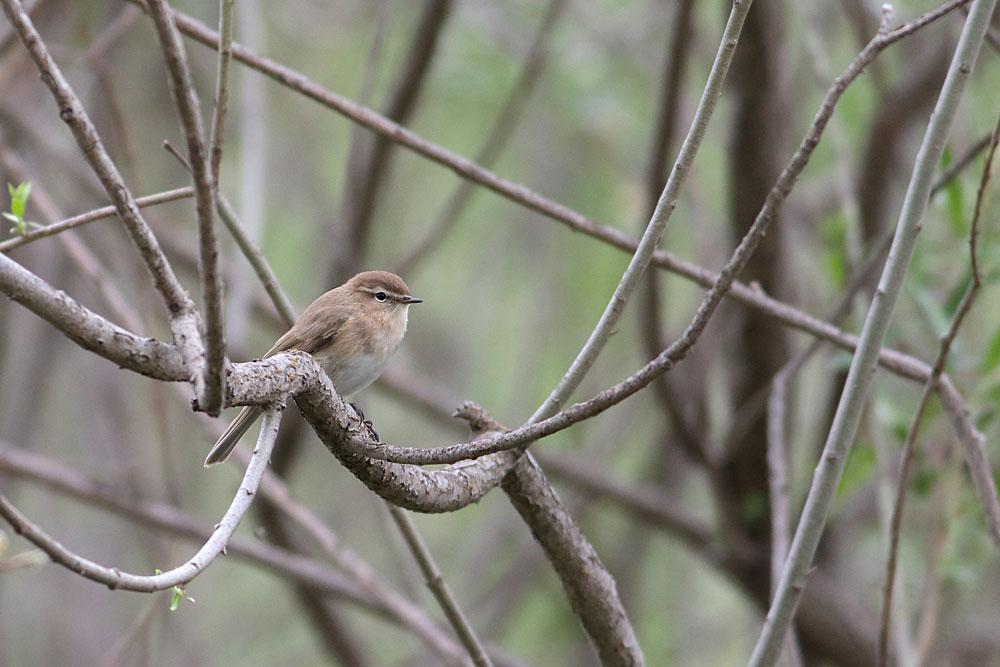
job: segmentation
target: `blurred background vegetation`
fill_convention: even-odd
[[[439,242],[424,246],[461,182],[454,172],[393,147],[367,217],[356,217],[373,136],[337,114],[236,64],[221,183],[298,308],[360,268],[398,269],[423,304],[411,310],[409,334],[385,377],[357,399],[385,442],[419,446],[449,444],[466,436],[446,411],[472,399],[509,427],[523,423],[557,383],[596,323],[628,262],[628,255],[478,188]],[[237,0],[237,40],[331,90],[385,112],[400,98],[401,82],[419,81],[402,121],[421,136],[468,158],[476,156],[515,89],[522,97],[492,171],[636,238],[644,228],[704,84],[728,10],[727,2],[566,2]],[[558,490],[616,578],[649,665],[730,665],[744,662],[760,629],[767,596],[769,532],[763,405],[774,372],[813,341],[765,316],[727,303],[689,356],[667,379],[611,410],[535,445]],[[186,589],[197,602],[170,613],[168,596],[112,592],[52,564],[0,574],[0,665],[436,664],[413,636],[346,602],[317,599],[265,570],[231,558],[218,561]],[[170,503],[209,526],[218,519],[239,483],[238,466],[205,470],[200,463],[227,419],[211,420],[190,410],[190,390],[149,381],[87,354],[33,315],[6,299],[0,301],[0,444],[45,456],[129,497]],[[817,151],[743,280],[813,315],[824,318],[897,215],[911,165],[962,23],[955,13],[889,49],[845,95]],[[877,2],[754,2],[724,94],[661,247],[711,271],[723,264],[805,131],[827,87],[877,29]],[[979,665],[1000,662],[997,564],[951,428],[933,401],[921,434],[903,529],[899,616],[900,663]],[[918,383],[879,372],[798,619],[807,664],[873,664],[886,550],[885,510],[893,493],[901,444],[921,390]],[[160,144],[183,145],[153,28],[139,9],[119,0],[37,1],[31,14],[137,196],[188,185],[188,175]],[[462,606],[482,638],[522,664],[585,665],[597,662],[550,568],[501,493],[457,513],[415,518]],[[10,26],[0,21],[0,179],[34,186],[26,217],[44,224],[108,204]],[[391,585],[440,616],[381,504],[289,415],[274,463],[295,494]],[[968,233],[983,161],[980,155],[934,196],[887,344],[930,362],[968,279]],[[112,321],[131,311],[144,335],[168,337],[164,315],[121,226],[110,219],[12,251],[10,256]],[[193,544],[59,495],[0,469],[4,493],[64,544],[92,560],[138,573],[168,568],[191,554]],[[979,245],[986,282],[947,366],[999,461],[1000,339],[996,187],[987,192]],[[663,270],[632,303],[613,339],[575,397],[581,400],[625,378],[682,332],[703,290]],[[793,515],[804,499],[850,356],[824,347],[794,376],[788,434]],[[225,233],[230,355],[235,361],[256,358],[284,329]],[[986,46],[948,143],[947,162],[954,163],[993,129],[1000,104],[1000,52]],[[184,200],[145,211],[191,294],[198,295],[193,204]],[[629,494],[674,502],[712,533],[708,544],[694,545],[628,502]],[[247,519],[241,536],[308,549],[271,511]],[[206,115],[211,107],[217,56],[190,40],[187,46]],[[217,3],[177,1],[172,6],[216,26]],[[434,20],[423,76],[406,78],[419,56],[415,37]],[[870,280],[841,324],[857,333],[871,291]],[[937,6],[932,0],[896,3],[899,22]],[[7,556],[29,547],[8,531]],[[726,555],[734,542],[750,553],[738,563]],[[531,53],[534,73],[524,85],[521,69]]]

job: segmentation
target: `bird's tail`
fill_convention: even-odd
[[[204,463],[206,468],[226,460],[240,439],[244,434],[260,416],[262,412],[262,408],[258,406],[246,406],[232,422],[210,451]]]

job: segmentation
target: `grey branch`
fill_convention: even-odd
[[[444,660],[460,661],[463,655],[461,647],[430,619],[424,611],[398,593],[384,586],[361,558],[339,545],[335,545],[336,539],[324,524],[317,531],[315,516],[290,499],[284,486],[272,475],[266,474],[260,488],[262,495],[282,505],[290,517],[306,527],[310,535],[321,535],[320,544],[346,576],[320,564],[316,561],[257,540],[247,541],[231,538],[225,555],[238,558],[268,570],[274,574],[308,586],[326,595],[345,599],[410,630]],[[211,536],[215,528],[199,523],[166,504],[136,500],[88,478],[75,471],[6,443],[0,442],[0,470],[7,474],[39,483],[52,490],[100,507],[141,524],[194,541],[206,542]]]
[[[825,525],[831,501],[853,441],[869,386],[875,370],[882,342],[903,283],[929,196],[934,170],[939,161],[964,87],[975,61],[996,0],[975,0],[964,28],[946,79],[917,157],[899,218],[895,240],[866,319],[859,347],[853,359],[844,390],[822,455],[765,624],[749,663],[755,667],[771,666],[776,662],[787,630],[791,623],[814,554]],[[875,50],[889,32],[882,29],[859,56]]]
[[[280,420],[280,412],[273,407],[265,411],[261,431],[254,454],[240,487],[227,511],[211,536],[197,553],[184,564],[161,574],[137,575],[106,567],[77,555],[55,540],[18,510],[4,494],[0,493],[0,514],[13,526],[15,530],[48,554],[53,561],[85,577],[104,584],[110,588],[146,592],[153,592],[187,584],[224,551],[229,540],[243,516],[250,507],[268,463]]]
[[[195,384],[197,400],[200,408],[212,416],[217,416],[222,407],[225,378],[225,342],[222,305],[222,283],[219,268],[219,251],[215,228],[215,182],[212,176],[199,102],[181,37],[173,20],[173,15],[165,0],[148,0],[148,10],[154,24],[165,58],[171,88],[185,135],[194,184],[199,237],[201,289],[205,314],[204,367]]]
[[[47,321],[80,346],[125,368],[156,379],[172,381],[186,381],[190,379],[189,365],[186,358],[177,346],[149,338],[140,337],[114,324],[80,304],[64,292],[55,288],[4,254],[0,253],[0,291]]]
[[[117,211],[114,206],[106,206],[63,220],[55,222],[35,231],[0,242],[0,253],[4,253],[42,238],[46,238],[89,223],[116,216]],[[143,197],[136,199],[136,205],[142,208],[193,196],[193,187],[183,187]]]

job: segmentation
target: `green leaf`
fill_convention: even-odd
[[[945,206],[948,220],[951,230],[956,237],[965,237],[968,233],[968,224],[966,218],[963,202],[963,196],[960,179],[954,177],[944,189],[946,197]]]
[[[1000,329],[996,330],[985,352],[983,362],[983,369],[985,373],[993,372],[1000,364]]]
[[[20,223],[20,221],[14,214],[7,212],[3,212],[3,217],[12,222],[16,223]]]
[[[875,467],[875,454],[873,446],[859,443],[850,451],[836,493],[837,497],[848,497],[861,487],[870,477]]]

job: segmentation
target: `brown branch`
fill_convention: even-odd
[[[597,650],[602,665],[645,665],[644,659],[636,637],[619,598],[615,582],[592,546],[579,529],[530,453],[526,453],[516,461],[511,473],[503,480],[503,488],[512,504],[526,523],[556,571],[574,611]]]
[[[165,0],[148,0],[147,6],[165,57],[170,86],[184,131],[193,177],[199,238],[201,290],[205,315],[205,371],[195,378],[196,395],[199,408],[212,416],[217,416],[222,407],[225,379],[225,342],[222,303],[222,282],[219,267],[219,251],[215,228],[215,185],[204,140],[205,136],[199,101],[181,38]]]
[[[193,304],[174,274],[156,239],[138,210],[135,200],[104,147],[94,125],[77,96],[56,64],[30,19],[18,0],[0,0],[5,14],[40,71],[42,80],[51,92],[59,107],[59,116],[69,127],[84,157],[102,184],[147,268],[170,316],[175,341],[185,349],[185,353],[191,360],[198,356],[200,350],[192,349],[198,345],[198,317]]]
[[[0,243],[0,253],[4,253],[42,238],[46,238],[89,223],[116,216],[117,211],[114,206],[106,206],[63,220],[48,225],[44,227],[7,240]],[[193,196],[193,187],[184,187],[138,198],[134,201],[139,208],[143,208],[173,201]]]

